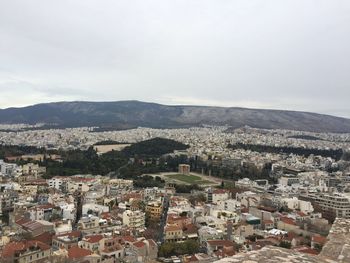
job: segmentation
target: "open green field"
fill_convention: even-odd
[[[204,184],[212,184],[212,182],[207,180],[202,180],[202,178],[198,176],[193,175],[175,174],[169,174],[171,175],[166,175],[167,178],[172,179],[186,183],[191,184],[199,184],[197,185]]]

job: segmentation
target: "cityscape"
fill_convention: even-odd
[[[350,263],[350,0],[221,0],[146,0],[59,0],[0,0],[0,263]]]
[[[1,145],[1,238],[2,261],[7,262],[75,262],[244,262],[251,259],[263,262],[273,255],[280,258],[287,254],[291,262],[346,262],[350,259],[348,247],[350,214],[350,164],[349,160],[350,134],[315,133],[289,130],[272,130],[244,127],[232,130],[225,126],[209,126],[175,129],[140,128],[118,131],[96,132],[94,127],[59,129],[41,129],[42,125],[1,125],[0,141]],[[106,169],[85,171],[85,166],[78,155],[94,154],[93,161],[111,158],[112,163],[102,162]],[[124,165],[120,160],[121,156],[128,158]]]

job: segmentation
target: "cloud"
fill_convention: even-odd
[[[303,110],[342,115],[350,117],[350,107],[347,100],[350,96],[350,2],[346,0],[311,0],[221,1],[195,0],[163,1],[159,0],[141,1],[86,0],[50,2],[43,0],[22,1],[13,0],[0,3],[0,107],[15,106],[58,100],[111,100],[134,99],[174,104],[197,104],[246,107]]]

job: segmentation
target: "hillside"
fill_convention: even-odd
[[[277,110],[269,110],[238,108],[233,107],[229,108],[221,107],[195,106],[171,106],[135,101],[119,101],[117,102],[62,102],[41,104],[20,108],[10,108],[0,110],[0,123],[25,123],[30,124],[41,123],[54,124],[59,127],[98,126],[104,129],[127,129],[141,126],[145,127],[162,128],[173,128],[199,126],[204,124],[215,125],[228,125],[235,129],[246,125],[257,128],[276,129],[285,129],[320,132],[350,132],[350,120],[343,118],[313,113]]]

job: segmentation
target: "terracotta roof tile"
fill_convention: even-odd
[[[42,251],[49,250],[50,248],[50,246],[42,242],[33,240],[29,240],[31,241],[12,242],[6,245],[3,250],[2,257],[9,258],[7,257],[11,257],[17,252],[24,251],[32,247],[34,247]]]
[[[312,237],[312,241],[319,244],[324,244],[328,241],[327,240],[325,237],[317,235],[313,236]]]
[[[94,235],[90,236],[87,236],[85,237],[85,241],[91,243],[96,243],[100,241],[100,240],[104,238],[103,235]]]
[[[293,219],[286,217],[281,217],[281,221],[286,224],[292,225],[296,225],[296,223]]]
[[[143,248],[145,245],[145,243],[141,241],[139,241],[134,243],[133,242],[133,246],[135,246],[139,248]]]
[[[81,258],[91,255],[92,253],[91,251],[83,248],[81,248],[77,246],[74,246],[69,249],[68,250],[68,258],[72,259]]]

